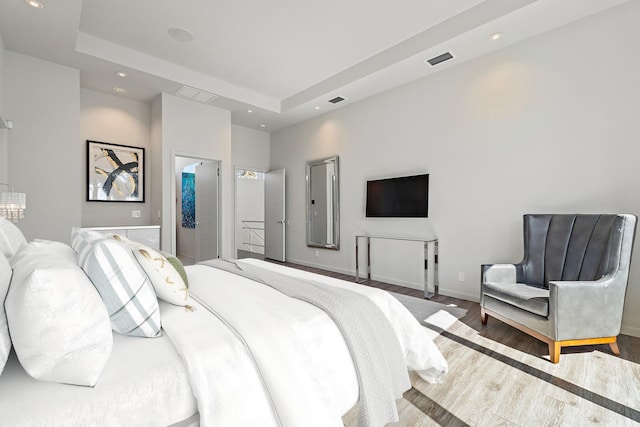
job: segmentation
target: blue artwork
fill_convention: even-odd
[[[195,229],[196,224],[195,217],[195,174],[183,172],[182,175],[182,228],[191,228]]]

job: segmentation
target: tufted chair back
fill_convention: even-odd
[[[549,289],[549,281],[592,281],[616,270],[619,262],[624,217],[614,215],[557,214],[524,214],[524,260],[517,267],[516,274],[518,282]]]

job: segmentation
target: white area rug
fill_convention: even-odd
[[[468,311],[454,305],[446,305],[424,299],[404,295],[392,292],[388,292],[406,307],[421,324],[426,327],[433,339],[439,334],[439,330],[446,330],[458,319],[464,316]]]

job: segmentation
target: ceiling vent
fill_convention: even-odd
[[[434,66],[441,63],[451,59],[453,58],[453,55],[449,52],[447,52],[427,60],[426,62],[427,62],[432,66]]]
[[[329,100],[328,102],[335,104],[346,100],[347,99],[339,96],[338,96],[334,98]]]
[[[186,86],[184,86],[176,92],[176,95],[181,97],[203,103],[207,103],[218,97],[215,94]]]

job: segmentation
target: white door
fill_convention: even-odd
[[[285,228],[286,224],[285,209],[285,170],[283,169],[266,173],[265,180],[265,258],[276,260],[281,262],[285,262]]]
[[[195,262],[218,258],[218,178],[219,162],[209,161],[205,161],[196,166],[195,177],[195,192],[196,196],[195,211],[196,226],[195,233]]]

